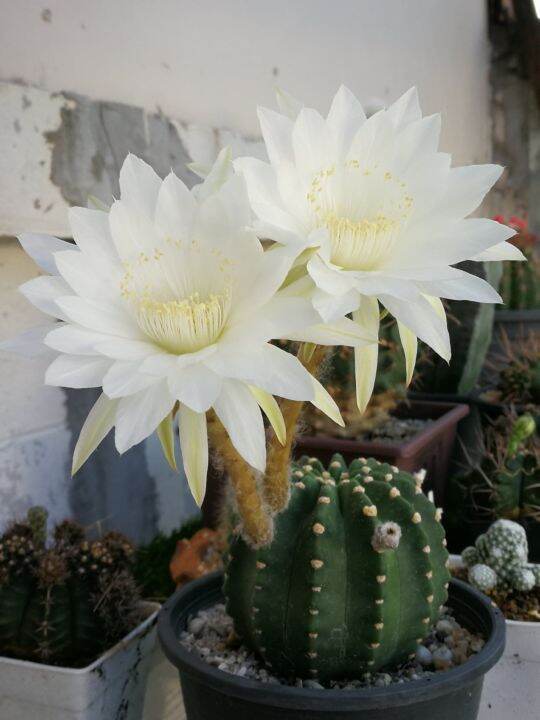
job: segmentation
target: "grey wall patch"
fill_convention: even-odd
[[[137,542],[147,542],[155,536],[158,530],[158,517],[155,481],[148,471],[143,442],[136,446],[123,455],[119,455],[114,445],[114,435],[111,431],[71,481],[70,502],[74,517],[86,526],[101,524],[103,530],[118,530]],[[81,428],[88,413],[100,394],[98,390],[66,390],[67,424],[72,436],[66,475],[70,475],[72,453]]]
[[[191,187],[196,178],[185,166],[190,160],[174,125],[163,115],[146,113],[143,109],[118,103],[93,101],[80,95],[63,93],[67,101],[61,112],[61,123],[57,130],[44,134],[52,149],[51,180],[60,190],[63,196],[70,205],[86,206],[88,197],[92,195],[107,203],[119,196],[118,177],[122,163],[128,153],[133,153],[148,162],[162,178],[172,170]]]

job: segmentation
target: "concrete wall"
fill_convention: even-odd
[[[107,201],[116,190],[117,171],[127,151],[137,152],[165,175],[171,166],[189,182],[194,180],[184,168],[188,155],[207,163],[226,142],[258,153],[255,104],[273,104],[273,85],[279,84],[323,110],[340,82],[346,82],[370,107],[388,103],[413,84],[418,85],[425,112],[444,111],[443,147],[454,154],[456,162],[484,161],[490,157],[488,54],[484,0],[335,0],[170,0],[0,1],[0,237],[0,299],[0,340],[42,321],[16,292],[16,286],[37,272],[10,237],[24,230],[69,235],[65,212],[70,204],[84,204],[89,193]],[[159,528],[170,529],[193,510],[182,478],[168,471],[154,439],[118,460],[110,439],[75,480],[68,479],[69,457],[83,418],[95,394],[47,388],[41,385],[46,358],[23,360],[2,354],[0,358],[0,525],[33,502],[46,503],[57,518],[72,512],[88,524],[102,519],[141,540],[149,537]]]

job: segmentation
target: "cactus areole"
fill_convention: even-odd
[[[319,461],[308,457],[293,465],[291,499],[288,508],[277,517],[275,538],[270,546],[253,550],[239,536],[232,544],[224,588],[227,599],[227,609],[243,642],[259,655],[276,675],[310,678],[322,681],[359,675],[364,672],[398,664],[413,655],[446,603],[449,577],[445,539],[439,512],[422,492],[420,479],[389,465],[370,459],[356,459],[348,468],[341,456],[335,455],[326,471]]]

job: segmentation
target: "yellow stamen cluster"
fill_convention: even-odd
[[[377,165],[370,167],[364,166],[359,160],[351,159],[340,168],[332,167],[319,171],[314,177],[306,196],[315,218],[316,226],[329,229],[332,245],[332,262],[346,269],[368,270],[377,268],[379,262],[391,252],[400,230],[407,218],[413,205],[413,198],[407,193],[405,184],[388,171],[380,170]]]
[[[138,325],[156,343],[171,353],[180,354],[194,352],[210,345],[218,339],[224,327],[229,312],[231,295],[228,290],[221,294],[214,294],[202,300],[197,292],[188,297],[180,300],[159,301],[146,296],[138,300],[136,309]]]

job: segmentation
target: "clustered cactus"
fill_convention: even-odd
[[[335,454],[327,471],[317,459],[305,457],[293,465],[291,498],[287,509],[278,516],[272,545],[254,550],[239,536],[232,542],[225,583],[228,611],[243,642],[256,652],[277,675],[314,678],[320,681],[352,676],[411,658],[446,602],[449,577],[444,531],[440,522],[441,514],[421,491],[421,479],[375,460],[357,459],[348,468],[341,456]]]
[[[0,655],[71,667],[83,666],[94,659],[99,653],[111,646],[133,628],[137,617],[139,596],[131,571],[134,549],[127,539],[119,533],[111,532],[94,541],[86,539],[84,530],[74,522],[64,521],[55,527],[51,544],[47,545],[47,512],[41,508],[31,508],[25,521],[13,523],[0,538]]]
[[[463,540],[464,533],[471,533],[465,542],[471,542],[476,535],[495,520],[500,518],[526,523],[529,527],[531,545],[535,547],[535,537],[540,529],[540,466],[535,419],[528,413],[518,417],[504,416],[493,426],[488,428],[484,435],[484,450],[480,461],[465,474],[452,478],[447,495],[449,525],[448,529],[450,537]]]
[[[474,547],[466,547],[462,554],[463,563],[468,569],[468,579],[471,584],[483,592],[495,590],[508,591],[512,590],[521,591],[528,591],[540,585],[540,565],[528,563],[528,545],[526,533],[522,526],[510,520],[501,519],[492,524],[486,533],[479,536]]]

